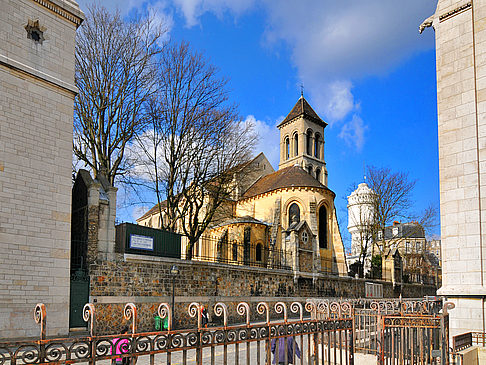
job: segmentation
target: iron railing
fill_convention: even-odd
[[[236,308],[238,314],[244,317],[244,324],[228,325],[228,307],[223,303],[217,303],[214,307],[215,315],[223,317],[223,326],[204,328],[202,320],[202,306],[198,303],[191,303],[188,308],[189,315],[197,321],[197,328],[182,330],[173,330],[171,321],[172,315],[170,305],[162,302],[158,308],[158,313],[162,318],[168,317],[168,330],[164,331],[137,333],[137,308],[132,302],[125,305],[123,314],[124,320],[130,322],[130,333],[113,335],[97,335],[96,330],[96,314],[94,304],[87,303],[83,311],[84,319],[88,322],[89,336],[77,338],[46,339],[46,308],[44,304],[37,304],[34,313],[34,318],[40,325],[40,339],[27,341],[0,342],[0,365],[49,364],[66,364],[88,362],[93,365],[100,361],[107,360],[115,365],[116,359],[127,358],[132,365],[141,357],[148,358],[151,365],[162,363],[172,364],[180,361],[184,364],[192,361],[199,365],[220,363],[271,364],[272,354],[276,362],[299,364],[354,364],[352,306],[348,303],[332,303],[318,306],[310,301],[304,304],[297,302],[290,304],[290,311],[298,315],[298,319],[288,319],[287,306],[282,302],[276,303],[274,307],[275,313],[283,315],[283,320],[270,322],[270,306],[264,302],[260,302],[257,307],[257,313],[267,319],[260,323],[251,322],[250,306],[244,302],[239,303]],[[304,310],[310,314],[310,318],[304,318]]]
[[[226,264],[276,269],[291,270],[295,258],[293,253],[289,250],[277,248],[263,242],[244,242],[236,240],[231,240],[213,237],[202,236],[195,244],[192,250],[192,260],[208,262],[213,262]],[[321,259],[322,267],[321,273],[331,274],[337,273],[336,264],[332,259]],[[188,240],[184,235],[182,238],[182,259],[186,259],[187,255],[184,248]],[[306,270],[301,268],[301,272]]]

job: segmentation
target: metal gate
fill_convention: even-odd
[[[421,316],[409,315],[407,316],[383,316],[380,343],[380,364],[440,364],[441,350],[440,316],[429,315]]]
[[[79,269],[71,274],[70,287],[70,309],[69,322],[70,328],[86,327],[86,323],[83,318],[83,308],[85,304],[89,301],[89,289],[90,283],[89,276],[87,270]]]
[[[355,352],[376,355],[378,364],[448,364],[448,315],[447,310],[451,308],[451,303],[442,304],[442,300],[431,300],[390,299],[386,300],[359,300],[354,303],[355,335]]]
[[[404,311],[400,314],[385,315],[381,316],[378,330],[380,339],[379,340],[378,363],[383,365],[394,364],[449,364],[449,343],[448,326],[449,320],[447,310],[453,308],[452,303],[445,303],[441,314],[424,314],[424,312],[430,311],[426,304],[423,304],[423,310],[410,313]]]

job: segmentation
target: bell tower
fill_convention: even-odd
[[[280,158],[279,169],[295,165],[300,166],[323,185],[327,186],[328,175],[324,155],[324,130],[327,125],[317,114],[302,95],[285,119],[278,126],[280,133]]]

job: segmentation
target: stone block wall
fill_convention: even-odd
[[[73,109],[73,101],[76,90],[74,86],[74,43],[76,28],[83,16],[74,1],[2,0],[0,7],[0,225],[0,330],[0,338],[7,338],[39,335],[39,327],[32,321],[35,303],[42,302],[46,304],[49,317],[48,335],[68,334],[71,188]],[[25,27],[32,21],[37,21],[45,39],[41,44],[29,38]]]
[[[211,317],[213,305],[217,302],[224,302],[229,306],[230,322],[241,322],[242,318],[236,314],[236,304],[242,301],[250,303],[252,307],[252,318],[256,317],[256,304],[261,301],[272,303],[279,301],[290,303],[297,300],[305,302],[306,298],[315,297],[329,297],[356,298],[365,296],[365,280],[346,277],[337,277],[318,275],[315,280],[311,277],[294,279],[293,273],[286,271],[202,262],[178,260],[126,254],[117,256],[117,260],[100,262],[90,266],[90,301],[95,304],[97,316],[97,326],[99,333],[116,333],[127,323],[123,320],[123,306],[130,301],[137,306],[139,316],[138,331],[153,331],[153,318],[160,303],[164,302],[171,303],[172,283],[174,283],[176,310],[175,314],[176,324],[179,328],[195,326],[196,320],[189,317],[187,310],[191,301],[205,304]],[[435,287],[409,284],[403,287],[402,296],[407,297],[418,297],[435,294]],[[384,297],[397,297],[401,292],[390,283],[384,282]],[[170,275],[170,269],[173,264],[177,265],[180,271],[177,277],[173,279]],[[217,318],[213,317],[214,322],[218,322]]]

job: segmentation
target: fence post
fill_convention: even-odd
[[[83,308],[83,320],[88,323],[90,343],[90,357],[89,364],[95,364],[96,350],[96,344],[94,339],[96,328],[96,321],[95,308],[92,303],[87,303]]]
[[[45,306],[43,303],[39,303],[35,306],[34,313],[34,321],[40,325],[39,358],[39,362],[42,363],[45,361],[46,352],[45,349],[45,345],[44,341],[46,340],[46,319],[47,315]]]
[[[383,365],[384,363],[384,342],[385,338],[384,333],[384,316],[380,314],[377,317],[377,341],[379,346],[379,350],[377,354],[378,360],[377,358],[378,365]]]
[[[349,353],[349,357],[348,355],[349,361],[349,365],[354,365],[354,333],[355,329],[354,314],[354,309],[353,311],[353,316],[351,317],[352,323],[352,328],[350,332],[349,349],[348,348]]]
[[[441,316],[440,322],[441,328],[441,364],[445,365],[449,365],[449,317],[448,310],[455,308],[455,304],[451,302],[445,302],[443,306],[443,312]]]

